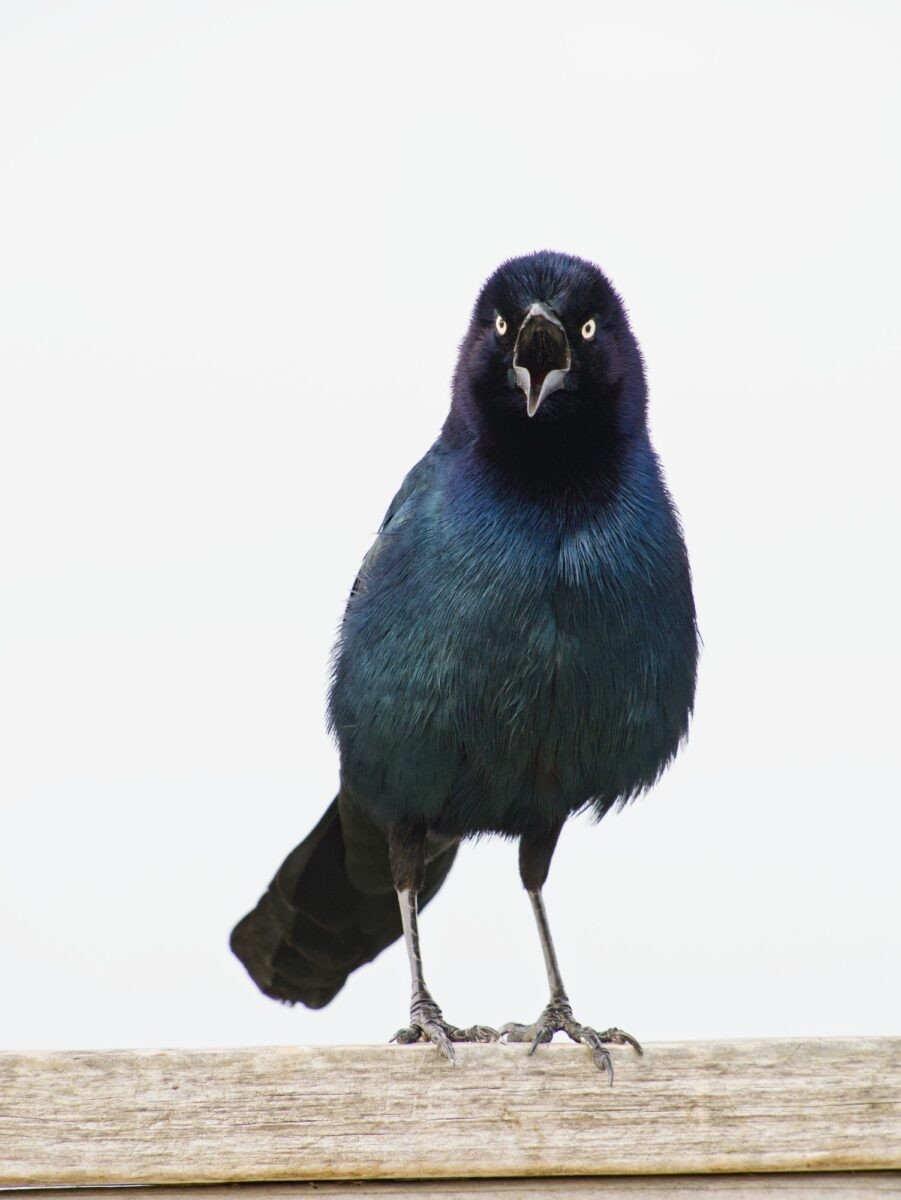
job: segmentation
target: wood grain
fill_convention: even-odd
[[[546,1200],[656,1200],[673,1197],[682,1200],[880,1200],[901,1197],[901,1172],[869,1172],[688,1176],[663,1176],[485,1180],[286,1183],[124,1188],[80,1189],[70,1200],[307,1200],[314,1196],[330,1200],[454,1200],[515,1200],[519,1197],[540,1197]],[[58,1190],[30,1189],[27,1200],[64,1200]],[[0,1197],[21,1200],[21,1192],[0,1192]]]
[[[901,1038],[661,1044],[649,1046],[643,1059],[616,1048],[617,1083],[610,1089],[583,1047],[556,1043],[530,1058],[521,1046],[461,1046],[453,1069],[429,1046],[336,1047],[17,1053],[0,1053],[0,1182],[9,1185],[138,1184],[251,1181],[757,1172],[901,1168]]]

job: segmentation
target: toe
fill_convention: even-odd
[[[531,1041],[534,1034],[535,1027],[511,1022],[503,1025],[498,1032],[499,1039],[504,1042],[524,1042]]]
[[[643,1050],[639,1042],[631,1035],[620,1029],[613,1027],[599,1034],[601,1041],[614,1044],[626,1044],[631,1046],[639,1055],[643,1055]]]
[[[609,1053],[603,1044],[602,1037],[596,1031],[582,1026],[578,1031],[577,1040],[589,1047],[592,1051],[594,1061],[598,1069],[607,1073],[610,1085],[612,1087],[614,1071],[612,1059]]]
[[[477,1025],[462,1031],[462,1036],[461,1040],[469,1042],[485,1043],[497,1041],[499,1038],[499,1032],[491,1027]]]
[[[593,1047],[593,1055],[594,1061],[599,1070],[606,1072],[611,1088],[613,1084],[614,1072],[612,1058],[608,1051],[602,1047]]]
[[[422,1036],[422,1031],[418,1025],[399,1029],[389,1041],[390,1043],[405,1044],[411,1044],[420,1040]]]
[[[439,1050],[451,1065],[455,1065],[456,1058],[453,1043],[444,1028],[436,1022],[428,1022],[425,1027],[426,1036]]]

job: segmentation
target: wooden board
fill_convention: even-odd
[[[522,1046],[461,1046],[453,1069],[429,1046],[336,1047],[17,1053],[0,1053],[0,1182],[7,1185],[142,1184],[276,1180],[475,1178],[479,1177],[801,1171],[901,1168],[901,1038],[656,1044],[640,1059],[627,1048],[615,1048],[616,1084],[611,1090],[583,1047],[557,1043],[528,1058]]]

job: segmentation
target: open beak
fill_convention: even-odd
[[[520,328],[514,348],[513,367],[517,383],[527,398],[527,415],[533,418],[546,397],[561,387],[571,364],[571,352],[563,325],[555,313],[543,304],[537,302],[532,304]]]

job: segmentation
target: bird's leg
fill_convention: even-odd
[[[419,941],[417,896],[423,885],[426,861],[424,828],[394,827],[389,836],[392,873],[399,903],[411,974],[411,994],[410,1025],[398,1031],[391,1040],[403,1044],[431,1040],[452,1064],[455,1060],[454,1042],[486,1042],[496,1040],[499,1034],[488,1026],[476,1026],[462,1030],[447,1022],[425,983]]]
[[[557,1031],[564,1032],[573,1040],[591,1047],[596,1065],[607,1073],[612,1085],[614,1065],[605,1044],[630,1044],[639,1054],[643,1052],[636,1038],[614,1027],[600,1032],[575,1020],[563,983],[544,904],[542,890],[560,831],[559,826],[541,838],[522,838],[520,844],[520,874],[532,905],[545,963],[550,991],[550,1000],[536,1022],[528,1026],[515,1023],[505,1024],[500,1031],[501,1039],[512,1042],[531,1042],[530,1055],[543,1042],[550,1042]]]

